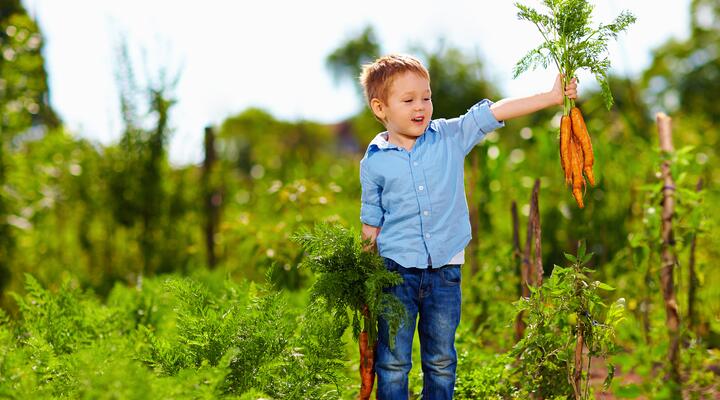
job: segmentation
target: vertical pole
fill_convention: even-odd
[[[530,205],[530,210],[528,216],[528,224],[525,244],[522,262],[522,279],[525,285],[529,286],[533,285],[533,278],[534,276],[531,271],[532,268],[531,257],[534,230],[533,223],[534,207],[535,205],[531,200]],[[529,297],[529,288],[528,293],[527,297]]]
[[[214,133],[212,127],[205,127],[204,143],[205,149],[205,158],[203,164],[203,172],[202,176],[204,193],[204,200],[206,220],[205,229],[205,237],[208,268],[213,269],[217,263],[215,237],[217,230],[219,219],[219,207],[222,200],[220,194],[212,181],[213,177],[213,167],[216,161],[216,155],[214,143]]]
[[[679,363],[679,331],[680,321],[674,283],[673,272],[676,260],[673,252],[674,240],[672,226],[672,219],[674,214],[675,192],[675,187],[671,171],[670,161],[667,159],[662,162],[661,169],[661,175],[663,180],[662,219],[661,234],[662,238],[661,255],[661,284],[666,312],[666,324],[669,336],[669,352],[668,356],[670,379],[676,383],[678,392],[680,386]],[[671,118],[663,113],[658,113],[656,117],[661,151],[667,156],[673,153]]]
[[[534,278],[536,287],[542,286],[543,280],[542,252],[541,239],[541,228],[539,206],[539,197],[540,179],[536,179],[533,188],[531,200],[534,206],[530,208],[535,211],[531,216],[533,220],[534,239],[535,255],[533,263],[533,270],[535,274]]]
[[[529,297],[529,290],[523,272],[522,253],[520,249],[519,228],[519,224],[516,201],[513,201],[511,207],[511,211],[513,231],[513,263],[516,267],[519,279],[518,291],[518,295],[524,297]],[[523,313],[517,313],[515,324],[515,340],[516,342],[522,339],[526,326],[523,320]]]

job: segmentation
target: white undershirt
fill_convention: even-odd
[[[465,251],[464,249],[452,257],[448,264],[463,264],[465,261],[464,254],[465,256]]]

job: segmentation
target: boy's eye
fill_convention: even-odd
[[[424,97],[424,101],[429,101],[432,99],[429,97],[425,98]]]
[[[412,102],[412,99],[407,99],[409,100],[404,100],[405,103],[409,103]]]

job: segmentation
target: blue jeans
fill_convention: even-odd
[[[379,322],[379,331],[375,365],[377,377],[377,400],[395,400],[408,399],[408,377],[412,364],[412,344],[417,320],[421,352],[421,361],[423,373],[423,386],[422,399],[429,400],[452,399],[455,384],[457,357],[454,343],[456,330],[460,321],[461,293],[460,285],[461,277],[460,265],[447,265],[441,268],[425,269],[405,268],[390,259],[384,258],[386,267],[389,271],[397,271],[405,279],[402,284],[386,289],[386,291],[395,295],[406,307],[408,318],[400,327],[395,340],[395,349],[389,349],[388,324],[381,318]]]

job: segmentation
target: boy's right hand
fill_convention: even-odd
[[[361,237],[363,241],[368,240],[371,242],[362,249],[365,251],[376,251],[376,240],[380,232],[381,227],[370,226],[366,224],[362,224],[362,228]]]

